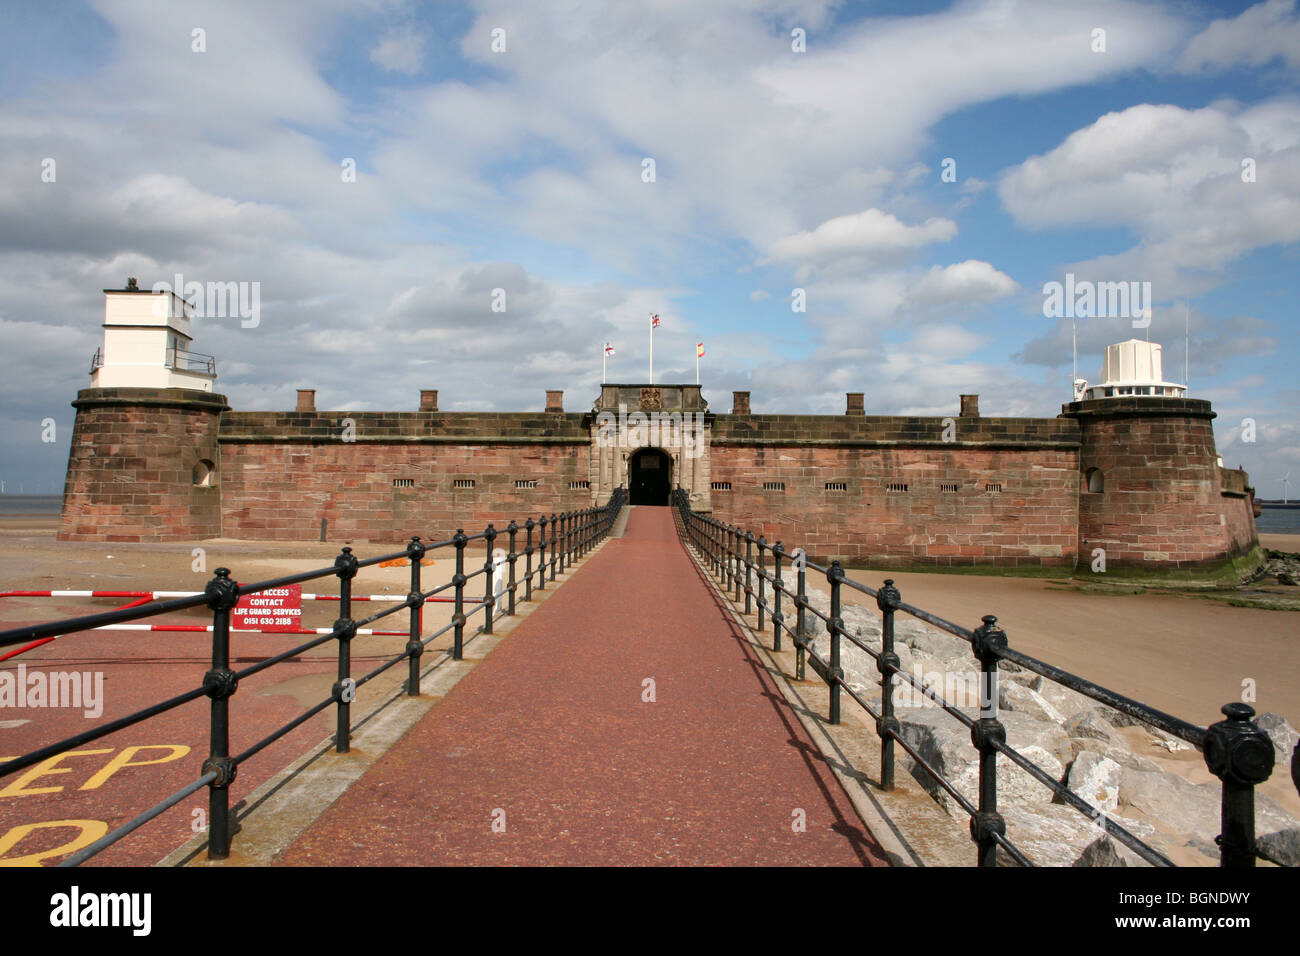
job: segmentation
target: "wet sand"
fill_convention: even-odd
[[[995,614],[1014,648],[1173,715],[1204,726],[1222,719],[1220,706],[1240,699],[1253,681],[1255,710],[1280,714],[1294,726],[1300,725],[1300,613],[1233,606],[1188,593],[1146,592],[1129,594],[1080,589],[1064,580],[871,570],[848,572],[850,577],[875,589],[891,577],[905,602],[968,628],[978,627],[984,614]],[[1172,756],[1157,749],[1144,755],[1197,784],[1213,781],[1201,755],[1193,750]],[[1300,797],[1291,782],[1287,763],[1279,763],[1261,789],[1294,816],[1300,816]],[[1261,544],[1275,550],[1300,553],[1300,535],[1262,535]],[[845,588],[844,601],[874,607],[874,601]]]
[[[1079,589],[1061,580],[872,571],[850,571],[850,577],[877,589],[887,576],[894,579],[904,601],[968,628],[976,628],[985,614],[996,615],[1012,647],[1181,718],[1204,725],[1220,719],[1221,705],[1241,699],[1245,680],[1254,680],[1256,710],[1278,712],[1294,725],[1300,724],[1300,613],[1233,606],[1187,593],[1110,593]],[[846,595],[845,600],[875,606],[871,599],[856,600]]]
[[[1259,535],[1260,543],[1264,548],[1292,553],[1300,553],[1300,534],[1276,534],[1264,533]]]

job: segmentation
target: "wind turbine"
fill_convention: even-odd
[[[1290,473],[1289,471],[1279,479],[1283,486],[1283,500],[1282,502],[1284,505],[1288,503],[1288,489]]]

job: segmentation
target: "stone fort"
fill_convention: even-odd
[[[1210,402],[1188,398],[1183,386],[1162,381],[1159,345],[1135,340],[1108,348],[1099,386],[1076,382],[1075,397],[1054,419],[982,417],[976,395],[954,396],[954,415],[933,417],[867,415],[863,393],[847,393],[844,415],[753,414],[748,392],[733,392],[729,411],[713,410],[698,385],[603,384],[591,406],[566,412],[560,391],[548,391],[543,412],[448,412],[439,409],[437,390],[423,390],[413,411],[332,411],[316,409],[313,390],[300,390],[293,411],[237,412],[214,390],[215,360],[192,350],[190,305],[172,293],[141,290],[131,280],[125,290],[106,290],[105,341],[93,360],[90,387],[78,392],[59,536],[63,540],[180,541],[219,537],[296,540],[341,539],[395,543],[413,534],[441,541],[456,530],[602,504],[622,484],[635,505],[665,505],[677,486],[689,493],[693,507],[824,559],[836,558],[856,566],[1088,568],[1101,548],[1108,568],[1249,570],[1259,559],[1253,490],[1244,471],[1224,469],[1215,449]]]

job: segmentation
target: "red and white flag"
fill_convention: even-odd
[[[652,323],[652,328],[656,328],[660,327],[660,318],[658,314],[651,314],[650,318]]]
[[[610,343],[606,343],[604,347],[604,352],[606,356],[615,354],[615,349]]]

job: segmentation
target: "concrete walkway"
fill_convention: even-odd
[[[883,865],[884,856],[800,722],[678,539],[670,508],[634,508],[625,537],[610,540],[377,762],[276,860],[291,865]]]

